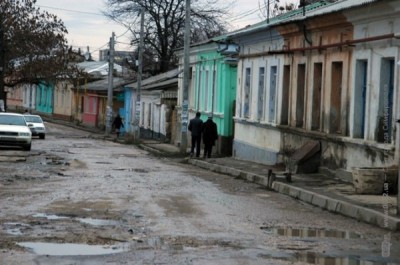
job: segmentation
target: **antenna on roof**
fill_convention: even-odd
[[[299,7],[302,7],[303,11],[303,16],[305,16],[305,12],[306,10],[305,9],[306,3],[307,5],[306,0],[300,0],[300,4]]]

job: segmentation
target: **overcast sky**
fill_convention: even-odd
[[[78,47],[86,51],[88,45],[95,59],[98,57],[98,50],[107,48],[113,31],[117,38],[116,50],[130,50],[129,45],[129,33],[126,28],[116,23],[109,20],[102,15],[102,10],[105,10],[104,0],[37,0],[37,6],[44,10],[56,15],[63,20],[66,27],[69,33],[67,36],[69,44],[77,49]],[[260,14],[258,10],[262,0],[237,0],[233,10],[230,22],[235,29],[241,28],[247,25],[256,23],[261,21]],[[281,0],[281,2],[289,1],[290,2],[295,2],[295,0]],[[269,0],[272,2],[276,0]]]

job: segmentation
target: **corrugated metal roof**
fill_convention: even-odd
[[[227,35],[231,37],[248,34],[254,32],[262,30],[275,26],[305,19],[340,11],[352,8],[359,6],[366,5],[381,0],[341,0],[334,2],[322,1],[309,5],[305,6],[305,15],[303,15],[303,7],[286,13],[275,17],[270,19],[268,24],[267,21],[263,21],[254,25],[248,26],[244,28],[227,34]]]
[[[150,88],[159,86],[156,84],[160,84],[160,87],[163,82],[179,77],[178,76],[183,70],[178,68],[155,76],[153,76],[143,80],[141,83],[141,88]],[[126,85],[128,86],[136,89],[137,85],[137,82]],[[153,85],[154,83],[154,87],[149,85]]]
[[[83,84],[79,87],[81,90],[84,89],[92,91],[107,91],[109,85],[108,78],[104,78],[106,79],[103,79],[85,84]],[[114,77],[113,80],[113,90],[116,91],[122,91],[123,86],[132,81],[133,80],[127,80],[123,78]]]
[[[142,89],[151,89],[158,88],[158,89],[170,86],[171,85],[178,82],[178,78],[172,78],[167,80],[155,83],[143,86],[142,85]]]
[[[97,72],[104,76],[108,75],[109,65],[109,63],[108,62],[100,61],[87,61],[79,63],[78,62],[77,66],[87,73],[92,73]],[[114,70],[120,73],[122,72],[122,67],[119,65],[114,63]]]

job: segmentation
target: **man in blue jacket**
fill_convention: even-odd
[[[189,123],[188,129],[191,133],[191,150],[190,155],[192,158],[194,154],[194,150],[196,147],[196,157],[200,157],[201,137],[203,121],[200,119],[201,113],[197,111],[195,118],[191,119]]]

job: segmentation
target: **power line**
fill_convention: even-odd
[[[103,16],[104,18],[104,15],[99,13],[90,12],[84,11],[74,10],[61,8],[53,7],[49,6],[37,5],[38,7],[51,9],[63,11],[75,13],[86,14],[99,16]]]

